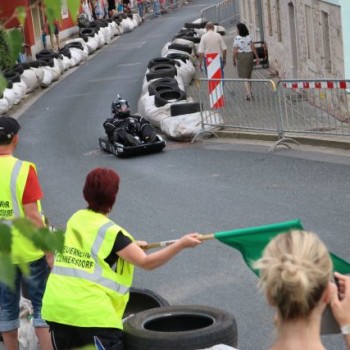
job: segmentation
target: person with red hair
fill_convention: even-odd
[[[195,247],[201,243],[200,234],[194,233],[187,234],[172,244],[148,255],[142,248],[147,242],[137,241],[123,228],[107,217],[113,208],[119,188],[120,177],[114,170],[105,168],[96,168],[87,175],[83,191],[83,195],[87,203],[87,208],[76,212],[68,221],[66,231],[63,251],[56,254],[53,268],[48,280],[43,300],[42,316],[50,326],[52,342],[55,350],[67,350],[93,344],[107,350],[124,350],[122,318],[129,298],[129,290],[132,284],[134,266],[148,270],[152,270],[164,264],[185,248]]]

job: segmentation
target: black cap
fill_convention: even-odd
[[[20,130],[20,126],[16,119],[15,119],[11,117],[4,116],[0,117],[0,142],[10,141],[18,132]]]

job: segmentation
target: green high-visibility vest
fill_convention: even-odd
[[[2,156],[0,160],[0,219],[7,221],[16,218],[25,217],[22,203],[22,199],[26,184],[30,167],[31,165],[36,170],[35,164],[29,162],[20,160],[12,156]],[[11,251],[13,264],[17,264],[21,262],[26,262],[26,263],[40,259],[45,254],[41,250],[36,248],[32,243],[32,242],[22,235],[14,226],[12,229],[12,246]],[[38,209],[41,213],[41,205],[40,201],[37,201]]]
[[[104,261],[112,251],[118,233],[121,232],[133,240],[131,235],[104,215],[85,209],[77,212],[68,220],[65,236],[64,249],[62,253],[56,253],[54,266],[48,280],[43,300],[42,315],[45,320],[79,327],[105,327],[123,329],[122,320],[133,278],[134,266],[119,257],[115,266],[111,267]]]

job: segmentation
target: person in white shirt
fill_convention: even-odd
[[[237,67],[238,77],[242,79],[251,79],[254,62],[254,55],[256,58],[256,62],[258,62],[259,58],[251,37],[247,28],[244,23],[237,24],[238,35],[234,38],[233,47],[233,65]],[[246,99],[250,100],[252,96],[251,89],[251,82],[247,81],[246,83],[245,81]]]
[[[214,32],[214,25],[212,22],[208,22],[206,25],[207,32],[202,35],[199,46],[198,51],[198,57],[199,67],[202,71],[202,67],[203,59],[207,53],[219,53],[220,57],[222,74],[222,78],[224,78],[223,70],[226,63],[226,57],[227,47],[222,37],[219,33]]]

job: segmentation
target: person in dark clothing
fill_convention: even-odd
[[[117,100],[112,102],[111,108],[112,112],[112,117],[106,120],[103,125],[110,142],[119,142],[127,146],[136,146],[145,143],[152,143],[156,141],[157,137],[154,127],[143,117],[136,115],[131,115],[128,101],[118,96]]]

